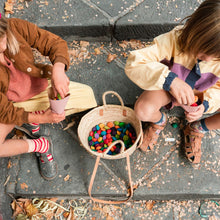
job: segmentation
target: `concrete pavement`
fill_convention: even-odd
[[[47,1],[20,1],[14,7],[14,12],[12,16],[28,20],[59,35],[68,41],[70,51],[82,52],[80,40],[86,40],[90,43],[79,57],[70,52],[71,62],[71,67],[67,73],[71,80],[89,85],[93,88],[98,104],[103,105],[102,95],[105,91],[112,90],[118,92],[126,106],[132,107],[142,90],[131,82],[124,73],[124,67],[128,51],[143,47],[154,37],[171,29],[183,18],[192,13],[201,1],[195,1],[130,0],[125,1],[71,0],[60,1],[55,0]],[[216,132],[211,132],[205,136],[203,143],[203,152],[201,164],[194,166],[187,161],[183,152],[183,136],[181,128],[185,125],[182,109],[177,108],[169,112],[169,122],[162,134],[155,151],[147,154],[137,150],[130,157],[131,163],[132,179],[135,186],[134,201],[143,200],[192,200],[215,199],[219,200],[220,196],[219,161],[220,152],[219,143],[219,137]],[[55,144],[55,157],[58,163],[58,176],[49,183],[42,179],[38,171],[36,158],[34,154],[27,154],[0,160],[4,167],[0,172],[4,178],[0,182],[3,186],[7,177],[11,176],[5,187],[1,187],[1,193],[5,190],[7,194],[2,194],[2,208],[7,202],[9,193],[15,197],[26,197],[31,198],[35,197],[84,198],[88,199],[88,187],[95,160],[78,142],[77,133],[77,126],[80,119],[85,113],[81,113],[77,115],[77,123],[65,131],[60,125],[47,125],[51,132],[51,136]],[[106,199],[117,199],[126,198],[128,186],[128,181],[125,158],[118,160],[102,160],[95,181],[93,189],[93,196]],[[161,219],[176,219],[177,215],[171,212],[168,216],[162,214]],[[120,104],[116,98],[111,96],[107,98],[107,103]],[[107,62],[107,58],[110,53],[118,56],[111,62]],[[178,120],[178,128],[172,127],[173,120]],[[71,121],[73,117],[68,117],[63,127]],[[9,159],[11,165],[8,170],[6,165]],[[9,216],[10,209],[3,214]],[[142,41],[133,41],[129,39],[141,39]],[[175,140],[170,142],[168,138]]]

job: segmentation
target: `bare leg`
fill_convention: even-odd
[[[209,130],[220,129],[220,113],[215,115],[214,115],[205,119],[205,123],[207,127]]]
[[[14,125],[10,125],[2,124],[0,122],[0,157],[7,157],[16,155],[26,153],[28,152],[28,145],[27,141],[23,140],[17,140],[9,139],[5,140],[6,137],[14,127]]]
[[[160,120],[161,116],[160,108],[170,103],[171,102],[171,98],[168,92],[167,92],[163,90],[157,90],[153,91],[144,91],[138,99],[135,105],[134,109],[137,116],[141,121],[150,122],[156,122]]]
[[[163,90],[159,90],[155,91],[144,91],[135,104],[135,112],[138,118],[142,121],[148,122],[152,122],[148,128],[144,131],[144,136],[143,141],[140,147],[141,150],[146,152],[149,149],[153,150],[159,136],[160,131],[165,127],[165,124],[160,126],[155,124],[157,122],[161,119],[162,115],[160,111],[160,108],[170,103],[171,99],[170,94]]]

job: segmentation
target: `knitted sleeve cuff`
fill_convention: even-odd
[[[203,104],[205,108],[204,112],[206,112],[208,110],[209,106],[209,102],[205,100],[204,100],[202,104]]]
[[[170,90],[170,86],[172,82],[177,76],[178,75],[173,72],[170,72],[168,76],[167,76],[163,85],[163,88],[165,91],[169,91]]]

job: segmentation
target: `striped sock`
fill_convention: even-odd
[[[38,123],[29,123],[32,127],[32,131],[31,129],[32,134],[35,134],[39,132],[40,128],[40,124]]]
[[[205,119],[200,120],[202,121],[196,121],[190,124],[191,128],[197,132],[203,133],[203,134],[207,132],[208,131],[210,130],[206,127],[205,120]]]
[[[154,124],[160,125],[160,126],[165,124],[167,120],[166,114],[161,112],[161,116],[162,115],[160,120]],[[157,129],[156,131],[157,132],[155,133],[159,135],[161,131],[162,130]]]
[[[162,125],[166,122],[167,118],[166,120],[166,114],[161,112],[161,117],[159,121],[154,123],[158,125]]]
[[[40,124],[38,123],[29,123],[32,127],[32,134],[36,134],[39,133],[40,128]],[[42,110],[40,111],[30,112],[33,114],[42,114],[46,111]]]
[[[25,140],[28,142],[29,147],[28,152],[33,152],[46,153],[48,151],[49,147],[49,141],[43,137],[36,139],[29,139]]]
[[[48,161],[51,162],[53,161],[53,157],[52,154],[46,154]],[[40,156],[40,159],[42,163],[46,163],[45,162],[42,156]]]

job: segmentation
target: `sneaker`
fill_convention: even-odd
[[[57,175],[57,164],[55,160],[49,161],[47,156],[49,153],[52,157],[53,153],[53,146],[51,138],[47,137],[45,137],[49,142],[50,146],[48,151],[45,153],[36,153],[36,154],[38,161],[40,173],[42,177],[46,180],[50,180],[54,179]]]
[[[31,138],[34,139],[38,138],[42,136],[48,136],[50,135],[50,131],[48,127],[47,128],[46,124],[41,124],[39,125],[40,127],[39,131],[38,131],[33,134],[32,131],[35,126],[31,125],[27,123],[28,124],[24,124],[21,126],[15,126],[15,128],[23,132]]]

